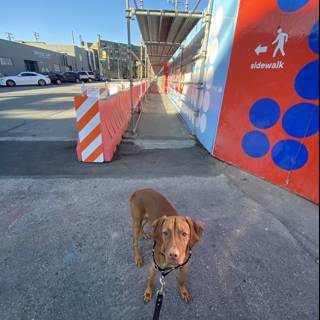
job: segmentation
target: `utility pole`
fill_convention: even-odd
[[[40,37],[39,33],[37,32],[33,32],[33,36],[34,35],[36,41],[38,41]]]
[[[79,36],[80,45],[82,46],[83,42],[84,43],[81,33]]]
[[[72,39],[73,45],[75,45],[74,32],[72,29]]]
[[[101,35],[99,34],[97,34],[98,50],[98,58],[99,72],[101,77],[103,76],[102,71],[102,67],[100,59],[101,59]]]
[[[185,0],[185,11],[188,11],[189,9],[189,1],[187,0]]]
[[[14,39],[13,33],[7,32],[5,33],[8,40],[11,41]]]

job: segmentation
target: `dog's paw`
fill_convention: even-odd
[[[183,287],[180,287],[180,293],[183,299],[186,303],[189,303],[191,299],[191,296],[189,291],[185,286],[181,286]]]
[[[145,303],[149,303],[151,301],[152,295],[152,291],[154,291],[150,288],[148,286],[145,290],[144,295],[144,301]]]
[[[143,266],[143,261],[141,256],[139,255],[135,257],[135,263],[139,268]]]

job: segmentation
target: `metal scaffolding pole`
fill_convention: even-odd
[[[147,80],[147,49],[146,45],[144,46],[145,50],[145,77]]]
[[[131,119],[131,130],[133,134],[134,128],[134,112],[133,93],[133,74],[132,61],[132,57],[131,50],[132,52],[131,39],[131,12],[130,7],[129,0],[126,0],[126,12],[127,24],[128,44],[128,54],[129,68],[130,88],[130,99]]]
[[[192,10],[191,11],[191,12],[195,12],[200,3],[201,0],[197,0],[197,1],[194,6]]]
[[[213,1],[214,0],[208,0],[208,4],[207,11],[205,17],[205,30],[202,48],[201,49],[201,53],[199,58],[201,59],[200,73],[199,75],[198,90],[196,104],[196,109],[194,112],[193,130],[194,132],[195,120],[199,117],[199,113],[200,105],[199,107],[200,97],[200,91],[203,90],[203,86],[206,60],[208,48],[208,44],[210,29],[212,15]]]
[[[142,35],[141,38],[140,53],[140,80],[144,79],[143,78],[143,44]]]

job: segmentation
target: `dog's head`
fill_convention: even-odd
[[[203,231],[203,226],[190,217],[178,216],[163,216],[153,222],[153,236],[156,241],[160,243],[161,247],[161,252],[165,257],[167,265],[176,266],[183,263],[187,259],[189,252],[189,248],[192,248],[201,238]]]

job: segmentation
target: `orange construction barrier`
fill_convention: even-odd
[[[77,157],[79,161],[86,162],[111,162],[118,146],[121,142],[122,138],[131,120],[131,105],[130,88],[126,85],[121,84],[125,89],[111,95],[105,94],[110,88],[105,88],[99,89],[89,88],[86,90],[82,90],[82,96],[75,96],[74,103],[76,114],[78,135],[77,152]],[[149,82],[143,82],[135,83],[133,87],[133,94],[134,110],[136,111],[141,100],[147,93],[149,86]]]

